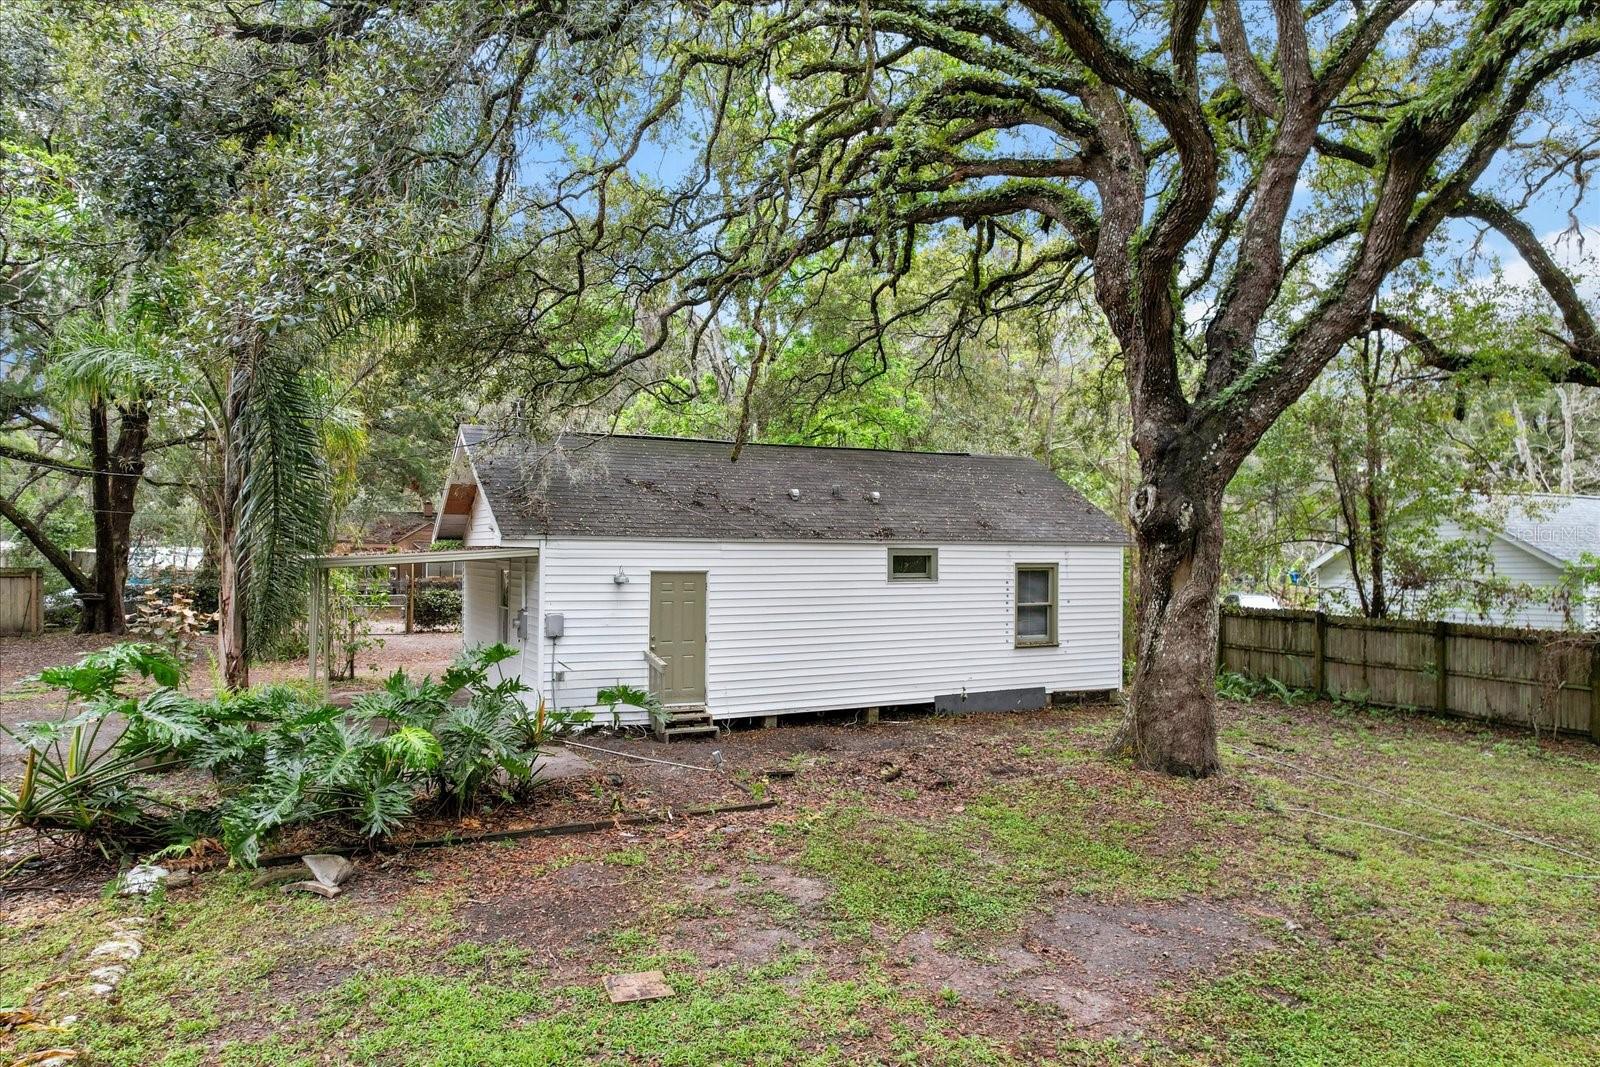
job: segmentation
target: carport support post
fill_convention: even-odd
[[[313,564],[311,571],[307,620],[308,678],[312,683],[318,682],[318,654],[320,643],[320,627],[321,587],[325,571],[323,565]]]

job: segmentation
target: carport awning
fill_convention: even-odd
[[[538,554],[535,547],[485,547],[427,551],[355,553],[312,557],[310,562],[316,569],[405,565],[420,563],[440,563],[522,558]]]
[[[311,585],[307,617],[308,672],[311,682],[319,682],[321,662],[325,654],[324,646],[323,620],[326,610],[329,572],[335,569],[369,567],[384,567],[415,564],[523,559],[538,556],[538,548],[531,547],[484,547],[429,551],[356,553],[311,557]]]

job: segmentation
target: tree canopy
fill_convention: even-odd
[[[77,18],[29,1],[0,33],[5,97],[0,309],[8,358],[0,422],[8,463],[0,512],[87,595],[121,586],[106,556],[125,556],[136,486],[175,485],[196,502],[221,579],[228,675],[242,683],[252,641],[293,621],[306,557],[328,541],[340,508],[422,482],[455,410],[523,423],[727,434],[733,459],[746,439],[982,447],[1038,454],[1126,518],[1136,541],[1137,664],[1121,747],[1149,767],[1201,775],[1217,768],[1210,682],[1218,591],[1226,573],[1260,566],[1223,553],[1226,503],[1270,496],[1298,518],[1287,532],[1234,522],[1244,545],[1334,538],[1377,569],[1426,491],[1447,480],[1574,486],[1584,389],[1600,384],[1600,347],[1591,292],[1548,232],[1586,233],[1588,173],[1600,151],[1600,6],[1592,0],[1494,0],[1471,7],[1400,0],[1000,0],[826,0],[534,3],[117,3]],[[62,546],[80,488],[85,482],[104,574],[71,576]],[[1323,495],[1291,502],[1263,465],[1290,456]],[[1449,411],[1462,449],[1430,455],[1428,430]],[[1522,262],[1525,286],[1486,274],[1491,250]],[[1483,462],[1470,452],[1510,440],[1518,463]]]

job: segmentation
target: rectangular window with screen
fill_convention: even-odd
[[[890,548],[888,556],[888,578],[892,581],[937,581],[937,551],[933,549],[919,548]]]
[[[1057,644],[1058,564],[1018,564],[1016,573],[1015,642],[1017,646],[1052,646]]]

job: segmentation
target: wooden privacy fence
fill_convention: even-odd
[[[37,568],[0,568],[0,634],[39,633],[43,630],[43,604],[42,571]]]
[[[1600,742],[1600,640],[1593,635],[1449,623],[1333,616],[1322,613],[1230,608],[1222,610],[1219,637],[1219,668],[1253,677],[1276,679],[1286,685],[1334,697],[1358,698],[1376,705],[1423,709],[1458,717],[1584,734]]]

